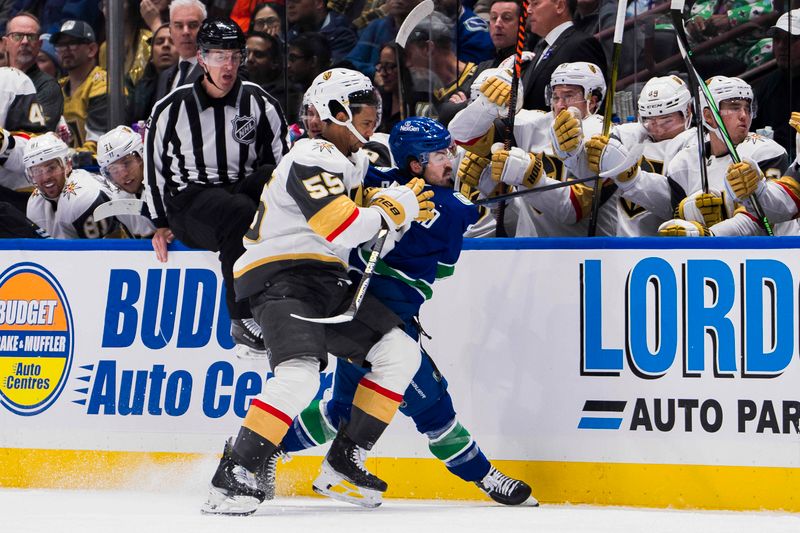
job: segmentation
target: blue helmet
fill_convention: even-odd
[[[390,134],[389,145],[395,161],[399,168],[406,169],[411,160],[417,160],[424,166],[428,161],[429,153],[449,148],[453,142],[448,130],[440,123],[432,119],[424,117],[410,117],[395,124]]]

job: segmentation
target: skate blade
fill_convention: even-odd
[[[340,501],[368,508],[376,508],[382,504],[382,494],[381,492],[356,486],[350,483],[345,480],[341,480],[338,484],[330,485],[318,485],[316,481],[312,487],[315,492],[321,495]]]
[[[235,354],[239,359],[254,360],[266,360],[268,357],[268,351],[264,350],[259,350],[245,346],[247,345],[235,344],[234,349]]]
[[[257,498],[249,496],[238,496],[230,497],[211,485],[207,500],[201,507],[201,512],[205,514],[213,514],[237,516],[245,516],[253,514],[257,509],[260,503]]]

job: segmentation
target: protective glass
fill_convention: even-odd
[[[206,64],[213,67],[218,67],[228,65],[238,66],[242,64],[246,56],[242,51],[236,50],[208,50],[203,53],[203,58]]]
[[[133,154],[128,154],[106,166],[102,170],[104,176],[113,180],[120,179],[128,176],[139,163],[140,162],[140,158],[138,154],[132,153]]]
[[[30,181],[37,185],[40,182],[45,181],[52,176],[60,176],[64,171],[64,167],[62,161],[59,159],[53,159],[26,169],[26,174]]]
[[[666,132],[670,132],[676,129],[681,128],[685,129],[686,120],[682,112],[679,111],[665,115],[650,117],[641,117],[640,122],[651,135],[658,134]]]
[[[752,118],[756,118],[756,105],[748,99],[729,99],[720,103],[719,110],[720,116],[725,117],[744,113],[748,115]]]
[[[545,100],[551,107],[551,109],[557,106],[562,106],[566,107],[573,106],[586,102],[586,99],[581,90],[570,87],[562,88],[558,87],[554,90],[551,86],[547,86],[545,90]]]

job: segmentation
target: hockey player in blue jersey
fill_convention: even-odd
[[[387,186],[393,182],[404,183],[415,177],[423,177],[434,193],[435,210],[433,219],[424,223],[412,223],[391,251],[379,261],[369,291],[403,320],[407,334],[418,341],[421,329],[417,318],[421,305],[432,296],[434,280],[451,275],[462,248],[463,234],[478,218],[478,208],[453,189],[454,151],[450,134],[439,122],[426,118],[412,117],[395,124],[389,139],[392,154],[399,168],[388,170],[371,167],[365,180],[365,187]],[[413,420],[418,431],[427,437],[430,450],[454,474],[468,482],[473,482],[494,501],[508,505],[539,505],[526,483],[503,474],[491,464],[470,434],[459,422],[444,378],[429,355],[422,349],[422,364],[405,393],[400,411]],[[351,405],[359,380],[368,370],[339,360],[336,369],[332,397],[329,401],[315,401],[295,419],[282,443],[285,452],[292,452],[320,445],[334,438],[340,421],[349,419]],[[276,454],[257,475],[259,486],[269,495],[274,495]],[[363,269],[369,253],[356,247],[349,258],[351,267]],[[358,503],[356,495],[348,499],[346,487],[340,487],[344,500]]]

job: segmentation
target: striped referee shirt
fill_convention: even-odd
[[[202,86],[202,78],[190,85],[182,86],[157,102],[147,124],[144,155],[145,196],[152,219],[157,227],[168,227],[164,197],[165,191],[173,195],[190,184],[223,185],[233,183],[255,172],[258,167],[267,164],[276,165],[288,150],[288,131],[285,119],[276,100],[256,84],[238,80],[227,95],[219,99],[210,97]]]

